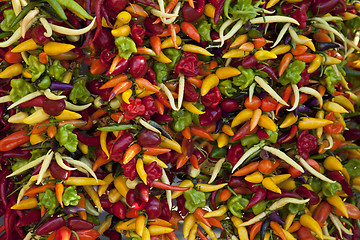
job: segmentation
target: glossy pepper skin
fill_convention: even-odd
[[[193,188],[191,188],[191,189],[184,192],[183,194],[185,198],[186,202],[185,203],[185,208],[190,211],[189,212],[193,213],[198,207],[204,207],[206,203],[206,197],[204,192],[198,191],[197,191]]]
[[[189,126],[192,122],[192,117],[191,113],[185,110],[181,110],[179,111],[173,111],[172,114],[174,121],[172,124],[173,129],[178,132],[180,132],[185,129],[185,127]]]
[[[233,215],[240,218],[242,217],[242,210],[249,204],[249,200],[248,200],[240,195],[232,197],[229,201],[228,199],[227,204],[228,208]]]

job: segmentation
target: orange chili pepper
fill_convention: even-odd
[[[121,60],[121,57],[118,55],[116,55],[116,56],[113,60],[111,65],[109,69],[109,74],[111,74],[115,69],[117,65]],[[102,89],[101,86],[100,89]]]
[[[189,77],[187,80],[188,82],[192,84],[198,88],[201,88],[202,84],[202,80],[195,77]]]
[[[281,227],[277,222],[271,221],[270,224],[270,226],[274,231],[282,240],[286,240],[286,237]]]
[[[221,201],[227,201],[232,195],[233,194],[229,191],[231,190],[225,189],[221,191],[219,198]]]
[[[288,102],[289,99],[292,91],[292,89],[291,85],[288,85],[283,95],[283,100],[286,102]],[[275,113],[277,115],[279,110],[284,106],[283,104],[279,103],[278,104],[276,108]]]
[[[47,240],[54,240],[56,233],[56,231],[54,231],[48,236]]]
[[[113,89],[110,94],[109,101],[116,97],[119,94],[126,91],[126,90],[130,89],[132,85],[131,81],[127,80],[122,82],[121,82],[116,85]]]
[[[296,47],[291,50],[291,53],[296,56],[299,55],[303,54],[307,51],[308,47],[304,45],[297,45]]]
[[[48,63],[48,56],[46,52],[43,52],[39,54],[39,61],[43,64],[44,64]]]
[[[151,155],[158,155],[170,152],[171,150],[171,149],[159,147],[143,147],[144,154]]]
[[[212,141],[214,140],[210,134],[209,133],[209,132],[202,128],[200,127],[194,126],[189,129],[191,129],[191,133],[197,136],[208,139],[208,140]]]
[[[128,79],[127,75],[125,75],[121,74],[123,75],[118,75],[112,78],[101,86],[99,89],[105,89],[114,87],[119,83],[123,81],[129,80]]]
[[[110,162],[111,161],[113,160],[109,158],[104,158],[100,156],[99,156],[94,163],[92,167],[92,170],[95,171],[100,167]]]
[[[198,42],[200,42],[200,35],[198,31],[194,25],[188,22],[183,22],[181,25],[181,27],[182,31],[186,34],[192,39]]]
[[[254,130],[258,123],[262,114],[262,110],[260,109],[256,109],[254,112],[252,117],[250,121],[250,131]]]
[[[283,57],[280,63],[279,70],[279,76],[281,76],[284,72],[287,67],[291,61],[293,57],[294,56],[290,53],[286,53]]]
[[[123,158],[123,164],[126,164],[127,163],[139,153],[141,152],[141,146],[138,144],[136,143],[132,145],[125,151]]]
[[[293,223],[288,230],[289,233],[292,233],[298,231],[300,229],[301,225],[299,221],[294,221]]]
[[[298,55],[295,57],[297,61],[298,60],[306,63],[309,63],[311,62],[315,59],[316,55],[311,53],[306,52],[300,55]]]
[[[258,232],[259,232],[262,224],[262,222],[258,222],[256,223],[251,227],[249,235],[250,235],[250,240],[253,240]]]
[[[179,49],[178,45],[177,47],[176,39],[177,41],[176,35],[177,33],[173,23],[169,24],[168,23],[168,27],[170,31],[173,44],[176,49]]]
[[[313,36],[314,40],[317,42],[332,42],[331,38],[325,33],[321,32],[316,32],[318,33],[314,33]]]
[[[93,120],[95,120],[105,115],[106,113],[107,115],[107,111],[104,109],[99,109],[97,110],[89,117]]]
[[[48,127],[47,131],[47,135],[51,138],[55,137],[56,133],[57,133],[57,129],[56,126],[52,125]]]
[[[140,88],[145,88],[145,90],[153,92],[159,92],[159,89],[155,87],[155,86],[151,84],[151,82],[146,79],[142,78],[137,78],[135,81],[136,85],[137,83]]]
[[[131,15],[144,17],[148,17],[148,13],[140,6],[136,4],[132,3],[131,6],[126,7],[125,10],[131,14]]]
[[[207,226],[210,227],[211,227],[211,225],[208,220],[207,218],[204,218],[205,212],[202,208],[198,207],[194,212],[195,213],[193,213],[196,218]]]
[[[253,172],[257,170],[259,165],[259,164],[258,160],[257,162],[253,162],[236,171],[232,176],[244,176]]]
[[[193,154],[190,158],[190,161],[193,166],[195,169],[199,169],[199,164],[196,156],[194,155]]]
[[[57,183],[55,189],[57,199],[61,206],[62,207],[63,207],[63,203],[62,198],[64,190],[64,185],[61,183]]]
[[[49,127],[47,126],[43,126],[41,125],[46,125],[50,123],[49,120],[46,120],[40,123],[35,124],[35,125],[32,130],[32,134],[38,134],[43,132]]]
[[[156,36],[152,36],[151,38],[150,36],[150,44],[153,49],[158,56],[160,55],[161,49],[161,42],[160,37]]]
[[[165,10],[166,13],[169,13],[174,9],[178,2],[178,0],[171,0],[166,7]],[[161,21],[161,19],[160,18],[156,19],[153,23],[154,24],[160,23]]]
[[[165,111],[164,107],[164,103],[163,105],[158,99],[153,100],[155,101],[155,104],[160,115],[163,115],[164,113],[164,109]]]
[[[172,227],[172,224],[169,222],[165,220],[159,218],[155,218],[153,219],[149,219],[147,223],[149,225],[154,225],[168,227]]]
[[[82,194],[84,193],[78,193],[78,194],[80,197],[79,202],[77,206],[82,208],[85,209],[86,209],[86,200],[84,195]],[[85,210],[83,211],[81,211],[77,212],[80,218],[84,220],[88,219],[87,218],[87,215]]]
[[[199,229],[201,228],[197,228],[197,233],[201,240],[208,240],[208,239],[204,233]]]
[[[42,205],[40,211],[41,209],[41,217],[43,217],[47,211],[47,209],[43,206]]]
[[[55,183],[48,183],[50,184],[46,184],[38,187],[34,186],[36,187],[31,187],[30,189],[25,192],[25,196],[34,197],[39,193],[45,192],[48,187],[49,189],[53,190],[55,186]]]
[[[185,128],[182,132],[182,134],[185,138],[190,140],[191,138],[191,134],[190,127],[188,126],[186,127]]]
[[[178,169],[185,165],[189,158],[184,155],[185,154],[180,154],[178,158],[177,157],[176,169]]]
[[[163,32],[163,33],[157,35],[157,36],[162,37],[166,37],[171,36],[171,32],[172,33],[170,28],[168,25],[168,29],[167,27]],[[180,26],[177,24],[173,24],[173,26],[175,30],[176,33],[180,32]]]
[[[106,65],[102,64],[100,60],[98,59],[96,59],[91,65],[90,69],[90,73],[94,75],[96,75],[104,73],[107,69],[108,67]]]
[[[256,49],[260,49],[262,47],[266,45],[266,39],[263,37],[259,38],[253,39],[254,46]]]

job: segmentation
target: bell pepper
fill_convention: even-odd
[[[74,82],[73,87],[73,88],[70,93],[69,98],[74,104],[77,104],[79,102],[83,104],[88,103],[90,99],[91,95],[89,91],[86,87],[86,78],[79,78]]]
[[[334,196],[337,192],[342,190],[342,188],[341,184],[337,182],[333,183],[323,182],[321,186],[322,188],[322,194],[323,192],[324,196],[329,197]]]
[[[299,212],[304,210],[305,208],[305,204],[297,204],[289,203],[287,206],[288,211],[292,214],[297,214]]]
[[[259,202],[253,206],[252,207],[251,209],[254,214],[256,215],[260,214],[260,213],[265,211],[267,206],[267,201],[264,200]]]
[[[254,80],[255,76],[254,71],[250,68],[245,68],[241,66],[238,66],[239,71],[240,69],[241,75],[234,77],[232,83],[236,86],[237,86],[241,89],[246,89]]]
[[[196,188],[190,188],[190,189],[184,192],[183,194],[186,200],[185,204],[185,208],[189,210],[190,213],[192,213],[199,207],[205,207],[206,201],[206,196],[204,192],[198,191],[194,189]]]
[[[177,111],[172,111],[172,116],[174,120],[171,124],[172,124],[172,127],[175,131],[180,132],[183,130],[192,123],[192,117],[191,113],[185,110],[181,110]]]
[[[70,206],[68,205],[74,206],[78,205],[80,197],[81,196],[77,195],[76,186],[71,186],[66,188],[65,189],[63,195],[63,204],[66,206]]]
[[[249,201],[248,199],[244,198],[240,195],[236,196],[234,196],[227,201],[227,206],[230,211],[233,215],[237,217],[242,218],[242,210],[248,205]]]
[[[30,55],[28,60],[29,62],[29,69],[31,72],[32,77],[32,81],[34,82],[44,73],[46,69],[45,64],[40,63],[39,59],[33,55]]]
[[[305,69],[305,62],[301,62],[301,61],[296,60],[294,61],[288,65],[285,71],[281,76],[279,79],[279,82],[283,85],[287,85],[290,83],[297,84],[301,79],[301,75],[300,77],[301,72]]]
[[[66,68],[64,68],[61,64],[59,60],[55,60],[49,67],[48,69],[48,73],[50,77],[54,78],[59,81],[62,81],[64,73],[66,72]]]
[[[55,136],[56,140],[59,142],[60,146],[64,146],[65,148],[71,152],[75,152],[78,144],[77,135],[71,132],[75,129],[75,126],[71,124],[65,124],[65,125],[59,128]]]
[[[129,59],[132,53],[136,53],[137,51],[136,45],[132,39],[128,37],[123,36],[119,36],[121,37],[116,38],[115,43],[118,49],[118,52],[119,56],[125,59]]]
[[[10,97],[12,102],[15,102],[19,100],[23,97],[34,91],[34,89],[33,85],[20,78],[18,79],[12,79],[10,83],[11,88],[12,87],[10,91]]]
[[[59,203],[56,197],[55,192],[51,191],[48,187],[44,193],[39,193],[39,201],[38,205],[43,206],[47,209],[49,214],[51,215],[55,213],[56,208],[59,207]]]
[[[152,67],[156,74],[156,78],[157,82],[162,83],[168,80],[169,72],[166,64],[161,62],[155,62],[153,66],[154,67]]]
[[[260,142],[260,138],[255,134],[251,134],[251,135],[244,136],[244,137],[240,139],[241,143],[241,145],[247,148],[250,148]]]

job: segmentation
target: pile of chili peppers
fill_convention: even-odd
[[[360,109],[360,3],[356,1],[332,0],[187,0],[35,0],[0,1],[0,115],[0,214],[5,220],[0,229],[0,240],[35,239],[59,240],[131,239],[153,240],[200,239],[281,240],[341,239],[356,240],[360,238]]]

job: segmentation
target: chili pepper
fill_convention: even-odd
[[[247,206],[243,209],[246,210],[252,207],[258,203],[266,199],[266,192],[268,191],[264,190],[266,189],[260,188],[254,195],[251,199]]]
[[[55,217],[52,217],[44,223],[38,228],[36,230],[36,234],[39,235],[43,235],[51,232],[61,228],[61,227],[65,226],[66,223],[64,218],[63,217],[59,217],[53,216]]]
[[[257,65],[256,63],[256,68],[259,70],[266,72],[274,81],[279,82],[278,78],[277,78],[276,74],[270,67],[263,63],[258,63]]]
[[[314,232],[321,238],[323,238],[323,234],[320,226],[317,221],[316,221],[309,215],[302,215],[300,218],[300,224],[305,227],[308,228]]]
[[[330,196],[332,197],[327,197],[327,202],[333,206],[337,209],[347,218],[349,217],[347,208],[342,200],[339,196],[335,194],[336,195]]]

